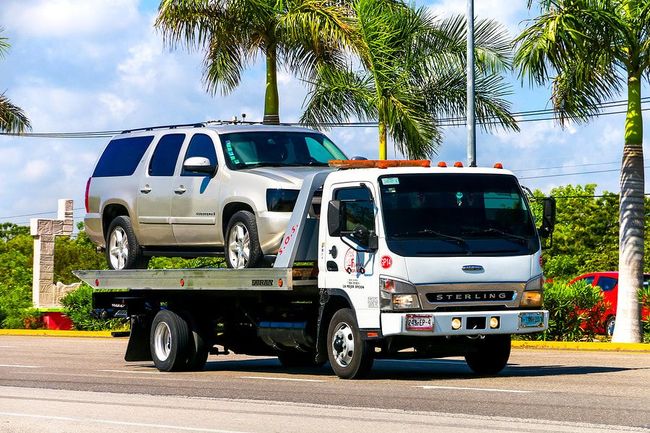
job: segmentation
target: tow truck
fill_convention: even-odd
[[[131,328],[125,361],[152,361],[159,371],[203,370],[209,354],[230,353],[277,356],[284,366],[322,366],[328,361],[337,377],[351,379],[366,376],[377,358],[407,359],[463,356],[472,371],[480,375],[497,375],[507,364],[511,348],[511,335],[541,332],[548,328],[548,311],[542,309],[543,285],[540,238],[551,234],[555,218],[555,202],[546,198],[540,227],[536,228],[527,198],[514,174],[498,165],[492,168],[432,166],[428,160],[405,161],[331,160],[330,167],[305,178],[272,268],[244,269],[84,270],[75,274],[93,287],[94,308],[120,310],[130,319]]]

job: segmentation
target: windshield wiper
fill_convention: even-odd
[[[469,235],[492,234],[496,234],[519,242],[525,245],[529,242],[529,238],[511,233],[507,232],[491,227],[483,229],[463,233]]]
[[[261,163],[247,164],[246,164],[239,168],[243,169],[246,169],[262,167],[279,167],[286,166],[287,164],[271,162],[259,162]]]
[[[428,229],[423,229],[421,230],[413,231],[409,231],[392,234],[391,237],[399,238],[402,237],[416,237],[420,236],[427,235],[437,238],[444,241],[452,242],[462,247],[469,252],[468,246],[466,242],[463,238],[450,235],[439,232],[434,230]]]

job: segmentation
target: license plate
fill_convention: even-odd
[[[433,318],[431,315],[413,314],[406,314],[406,330],[413,331],[429,331],[433,330]]]
[[[537,312],[533,313],[522,313],[519,315],[520,321],[520,328],[536,328],[543,327],[544,317],[543,313]]]

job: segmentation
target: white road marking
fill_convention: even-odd
[[[487,392],[492,392],[513,393],[531,393],[534,391],[522,390],[501,389],[487,388],[460,387],[448,386],[430,386],[427,385],[423,386],[416,386],[417,388],[428,389],[432,389],[455,390],[465,390]]]
[[[241,379],[263,380],[280,381],[284,381],[307,382],[314,382],[319,383],[326,382],[323,380],[308,379],[290,378],[271,377],[251,376],[242,376]]]
[[[158,371],[138,371],[118,370],[96,370],[99,372],[119,373],[136,374],[148,374],[159,375],[162,373]]]
[[[9,364],[0,364],[0,367],[9,368],[18,368],[33,369],[42,368],[39,366],[29,365]]]
[[[168,429],[178,431],[205,432],[208,433],[245,433],[247,432],[196,427],[188,427],[172,425],[147,423],[141,423],[90,418],[73,417],[51,416],[24,413],[4,412],[0,412],[0,416],[4,416],[29,418],[60,421],[83,422],[89,422],[103,424],[137,427],[155,428]]]

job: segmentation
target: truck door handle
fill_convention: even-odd
[[[180,195],[186,192],[188,190],[182,185],[173,191],[177,194]]]
[[[148,194],[153,189],[148,185],[146,185],[140,189],[140,193],[141,192],[145,194]]]

